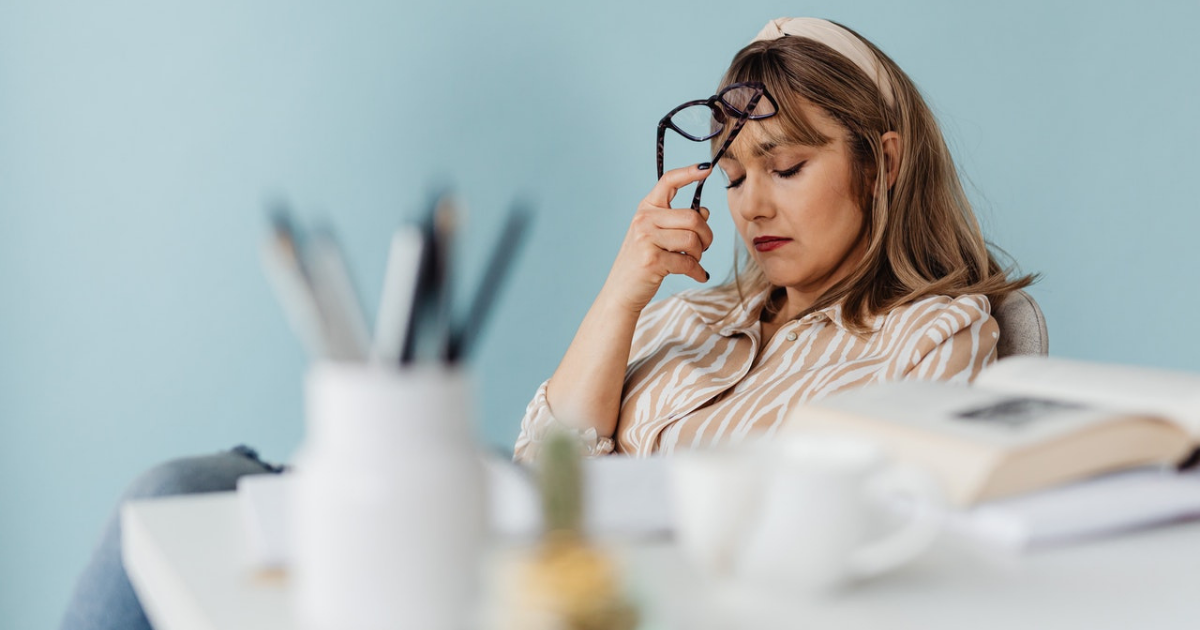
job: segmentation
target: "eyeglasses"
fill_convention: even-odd
[[[778,108],[777,103],[767,91],[764,84],[756,82],[733,83],[707,99],[690,101],[682,104],[672,110],[660,120],[657,130],[657,173],[660,180],[664,173],[664,145],[666,128],[670,128],[689,140],[700,142],[712,139],[723,132],[730,116],[735,119],[730,132],[721,146],[710,161],[715,166],[732,143],[747,120],[759,120],[776,115]],[[698,212],[703,186],[706,180],[700,180],[697,185],[691,207]]]

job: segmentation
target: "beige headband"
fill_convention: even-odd
[[[825,45],[849,59],[874,81],[889,106],[894,106],[894,98],[891,83],[873,51],[858,37],[844,28],[827,20],[815,18],[777,18],[769,22],[752,41],[772,40],[787,36],[805,37]]]

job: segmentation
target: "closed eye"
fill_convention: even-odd
[[[745,176],[735,179],[731,179],[725,187],[727,189],[731,189],[739,187],[745,180]]]
[[[780,171],[776,171],[776,174],[780,177],[786,179],[791,177],[797,174],[802,168],[806,163],[806,161],[802,161],[794,166],[788,169]]]

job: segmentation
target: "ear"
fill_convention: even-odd
[[[903,141],[901,137],[897,132],[889,131],[881,136],[882,147],[887,175],[887,186],[889,190],[893,187],[897,180],[903,153]]]

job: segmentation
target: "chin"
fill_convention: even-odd
[[[785,271],[781,273],[782,270],[765,267],[760,264],[760,269],[762,269],[764,276],[771,285],[781,287],[793,286],[802,282],[803,278],[796,273],[794,268]]]
[[[773,276],[774,275],[767,275],[767,280],[771,285],[779,287],[787,287],[795,285],[797,281],[793,278]]]

